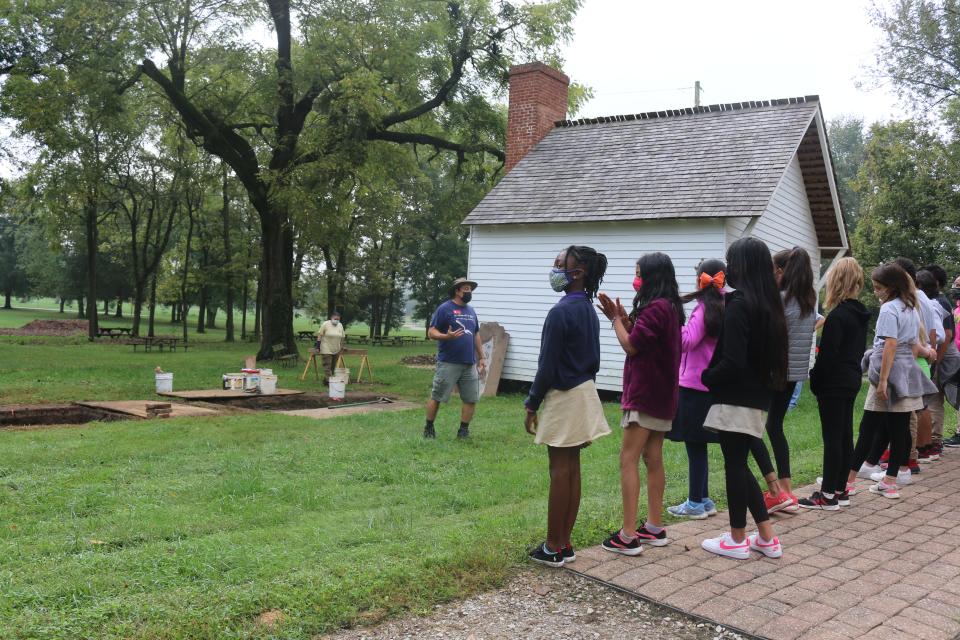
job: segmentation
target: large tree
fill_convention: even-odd
[[[228,164],[244,187],[261,224],[263,304],[260,358],[270,358],[278,344],[287,352],[296,352],[293,329],[294,238],[288,191],[304,167],[315,163],[335,176],[345,174],[343,167],[362,163],[368,140],[431,146],[462,158],[467,154],[488,154],[502,161],[501,136],[488,96],[502,87],[512,61],[556,57],[555,45],[569,34],[569,26],[580,0],[554,0],[535,5],[518,5],[502,0],[321,0],[307,4],[285,0],[141,0],[145,49],[163,52],[165,69],[149,57],[142,59],[137,71],[151,81],[179,114],[188,132],[209,152]],[[260,15],[263,11],[273,32],[274,46],[260,51],[243,39],[245,31]],[[470,131],[469,135],[450,135],[450,131]]]

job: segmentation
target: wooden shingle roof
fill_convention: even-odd
[[[829,174],[829,165],[824,161],[817,121],[820,106],[816,95],[802,98],[708,106],[699,108],[561,122],[499,182],[463,221],[468,225],[551,222],[613,221],[647,219],[754,216],[762,215],[793,156],[798,153],[821,246],[840,247],[843,243]]]

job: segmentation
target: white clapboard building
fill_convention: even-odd
[[[728,245],[747,234],[764,240],[773,251],[800,245],[808,251],[823,276],[833,260],[843,256],[848,246],[820,103],[816,96],[700,107],[615,117],[565,120],[568,77],[536,62],[512,68],[505,176],[463,222],[470,227],[469,277],[480,284],[472,303],[482,321],[498,321],[511,336],[502,378],[529,382],[535,376],[543,319],[561,294],[553,293],[547,279],[556,254],[571,243],[593,246],[610,260],[602,289],[630,307],[635,263],[646,252],[663,251],[673,259],[682,293],[694,290],[696,265],[704,258],[723,258]],[[601,389],[620,390],[624,355],[608,323],[601,317],[602,366],[597,381]]]

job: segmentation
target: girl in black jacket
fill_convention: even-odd
[[[821,490],[799,501],[799,507],[807,509],[836,510],[849,504],[848,472],[853,452],[853,416],[855,399],[862,385],[861,359],[865,350],[870,313],[858,299],[864,283],[864,273],[855,258],[847,257],[839,260],[827,276],[825,307],[831,310],[824,325],[819,352],[810,376],[811,390],[817,398],[823,439],[823,472]]]

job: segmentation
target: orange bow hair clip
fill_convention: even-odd
[[[712,276],[705,273],[700,274],[698,282],[698,287],[702,289],[712,285],[713,286],[718,289],[722,289],[725,285],[725,274],[723,271],[719,271],[716,275]]]

